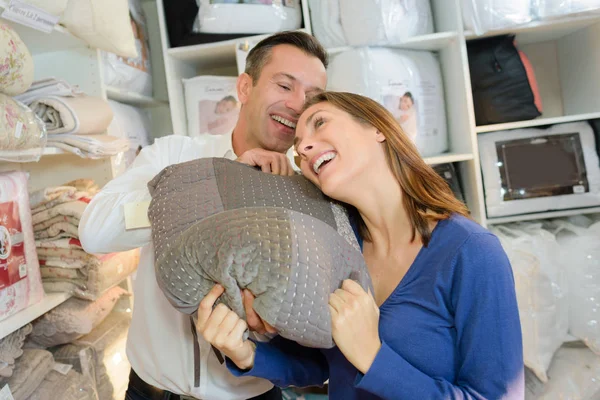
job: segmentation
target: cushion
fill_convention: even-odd
[[[134,35],[130,19],[128,2],[124,0],[69,0],[67,7],[62,16],[60,23],[66,27],[71,33],[84,41],[91,46],[126,57],[137,57],[137,52]]]
[[[318,188],[301,175],[286,177],[267,174],[238,162],[220,158],[205,158],[170,166],[161,171],[148,185],[152,198],[148,214],[151,224],[155,255],[155,265],[158,284],[174,307],[187,314],[195,313],[200,302],[217,281],[227,288],[222,300],[240,316],[245,317],[240,288],[248,288],[256,297],[253,309],[266,321],[277,329],[280,335],[308,346],[328,348],[333,346],[328,305],[329,296],[347,278],[355,278],[365,289],[370,286],[369,275],[351,226],[343,208],[327,199]]]
[[[108,129],[108,133],[115,137],[128,140],[130,144],[129,150],[123,154],[122,159],[116,158],[128,167],[132,164],[140,149],[150,144],[151,130],[151,125],[150,114],[147,109],[140,108],[121,103],[109,99],[109,103],[114,115],[114,117]]]
[[[97,300],[93,302],[75,298],[71,298],[34,322],[33,329],[30,339],[38,344],[46,347],[50,347],[71,342],[80,337],[91,332],[93,328],[99,325],[113,309],[119,299],[128,293],[123,288],[119,287],[114,287],[108,291]]]
[[[28,49],[17,33],[10,27],[4,24],[0,24],[0,92],[12,96],[24,93],[31,86],[34,76],[34,65],[32,56]]]
[[[401,50],[390,48],[354,48],[335,55],[328,66],[328,90],[352,92],[366,96],[378,102],[394,115],[404,131],[413,141],[423,157],[438,155],[448,150],[448,142],[443,81],[439,62],[433,53],[424,51]]]

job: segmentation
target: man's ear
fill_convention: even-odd
[[[246,73],[243,73],[238,77],[236,86],[238,98],[240,103],[244,104],[248,101],[253,85],[253,80],[250,75]]]
[[[380,143],[382,143],[387,140],[386,139],[384,135],[379,131],[377,131],[376,134],[376,140]]]

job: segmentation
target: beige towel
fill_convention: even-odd
[[[113,113],[107,101],[99,97],[88,96],[84,95],[80,95],[73,97],[50,96],[37,99],[30,104],[30,108],[40,117],[45,124],[47,129],[48,135],[67,134],[99,134],[106,131],[113,118]]]
[[[57,222],[45,229],[34,232],[35,239],[38,240],[46,239],[50,238],[54,238],[58,236],[67,237],[78,238],[78,220],[74,219],[77,221],[77,224],[73,224],[69,222]],[[67,217],[67,218],[75,219],[71,217]]]

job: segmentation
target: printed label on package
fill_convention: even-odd
[[[296,0],[210,0],[210,4],[241,4],[262,5],[266,5],[281,6],[293,8],[296,7]]]
[[[409,80],[400,80],[398,81],[389,81],[382,88],[382,98],[384,107],[391,113],[402,128],[405,134],[407,134],[414,143],[418,132],[418,116],[419,118],[418,108],[422,105],[416,98],[416,93]]]
[[[8,287],[19,281],[27,276],[27,264],[25,256],[24,244],[24,240],[17,202],[0,203],[0,290]]]
[[[40,8],[27,4],[17,0],[11,0],[9,5],[5,9],[1,16],[6,19],[32,28],[46,33],[50,33],[59,20],[59,17],[48,13]]]

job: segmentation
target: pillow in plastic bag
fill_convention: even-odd
[[[311,26],[314,36],[317,38],[324,48],[329,49],[347,45],[346,38],[341,24],[340,15],[340,4],[339,0],[321,1],[323,0],[308,0],[311,17]]]
[[[42,121],[30,108],[8,96],[0,93],[0,159],[14,162],[37,161],[41,157],[47,141],[47,133],[45,124]]]
[[[563,269],[570,271],[567,275],[569,287],[569,330],[570,334],[582,340],[591,350],[600,356],[600,222],[594,223],[588,227],[575,225],[573,220],[555,220],[551,224],[556,227],[556,237],[561,249],[563,264]]]
[[[559,18],[573,14],[594,12],[596,13],[600,12],[600,0],[533,0],[533,11],[537,18],[544,19]]]
[[[302,26],[302,12],[299,0],[208,0],[197,0],[199,9],[197,18],[192,31],[199,33],[232,33],[265,34],[298,29]]]
[[[532,5],[536,0],[461,0],[463,22],[466,29],[474,31],[478,36],[490,30],[499,30],[531,22],[533,20]]]
[[[0,22],[0,92],[12,96],[24,93],[32,84],[34,77],[34,63],[31,54],[25,44],[17,33],[10,27]]]
[[[358,48],[342,52],[334,56],[328,68],[328,90],[351,92],[367,96],[381,104],[394,115],[404,131],[412,140],[423,157],[437,155],[448,150],[448,142],[443,82],[439,62],[433,53],[425,51],[402,50],[387,48]]]
[[[523,339],[524,362],[543,383],[548,381],[547,371],[555,352],[562,344],[566,337],[568,329],[568,310],[567,285],[565,271],[559,257],[557,242],[553,234],[543,229],[539,223],[522,223],[516,224],[494,226],[489,229],[498,236],[513,268]]]

